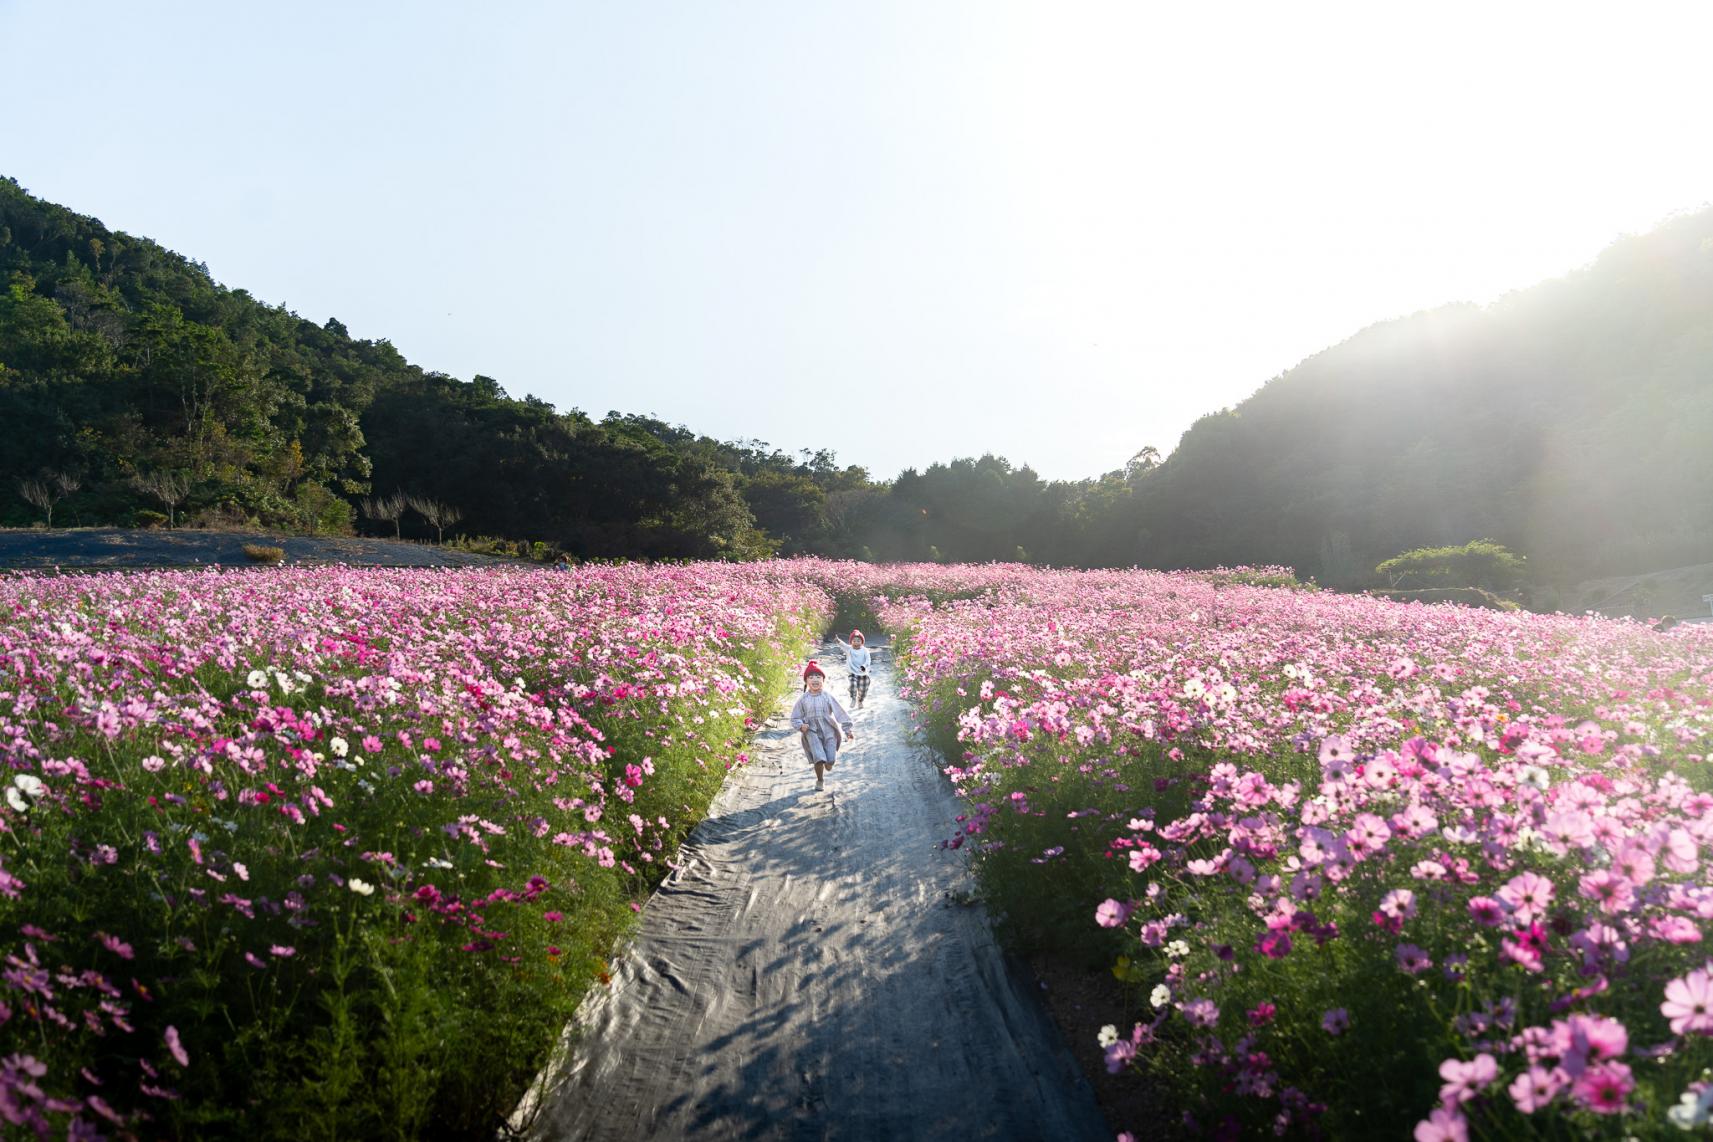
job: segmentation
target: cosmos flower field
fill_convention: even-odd
[[[1713,626],[1656,634],[1638,623],[1418,605],[1249,584],[1287,582],[1282,568],[1194,574],[1019,572],[971,598],[899,598],[881,606],[881,621],[905,637],[906,685],[968,808],[948,846],[973,852],[989,904],[1019,940],[1108,963],[1136,998],[1100,1034],[1110,1072],[1134,1071],[1174,1090],[1196,1135],[1313,1134],[1418,1138],[1664,1136],[1706,1127],[1713,1098],[1713,876]]]
[[[17,1132],[61,1135],[355,1137],[490,1136],[568,1017],[677,843],[742,753],[753,716],[769,706],[803,643],[831,617],[825,594],[795,580],[750,568],[706,566],[516,573],[319,570],[8,579],[0,582],[0,748],[6,785],[0,825],[0,1116]]]
[[[946,860],[972,860],[995,920],[1012,940],[1112,970],[1125,991],[1101,1036],[1109,1070],[1167,1089],[1195,1133],[1418,1137],[1667,1136],[1705,1127],[1713,1095],[1713,898],[1707,864],[1713,842],[1713,626],[1654,633],[1637,623],[1402,604],[1301,589],[1284,569],[1074,573],[1018,567],[870,566],[801,562],[498,572],[310,569],[0,579],[0,1119],[24,1136],[490,1137],[613,950],[810,644],[842,612],[892,633],[901,682],[964,805],[945,839]]]

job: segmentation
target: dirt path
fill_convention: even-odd
[[[613,985],[586,1002],[577,1019],[575,1042],[544,1075],[515,1124],[535,1139],[1105,1139],[1108,1133],[1088,1087],[1028,984],[1019,981],[996,946],[981,908],[965,904],[970,883],[962,861],[937,847],[951,829],[958,805],[924,749],[910,742],[906,712],[884,655],[856,732],[820,794],[786,719],[788,698],[756,738],[749,766],[733,775],[681,852],[682,865],[647,905],[639,934],[615,968]],[[833,668],[830,688],[845,702],[843,670]]]

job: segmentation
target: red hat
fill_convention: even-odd
[[[825,672],[814,659],[808,661],[803,673],[803,678],[806,682],[811,675],[817,675],[825,677]]]
[[[858,639],[862,639],[865,637],[861,631],[857,629],[853,629],[849,637],[854,641]]]

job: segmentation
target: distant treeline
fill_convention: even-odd
[[[1679,218],[1647,235],[1617,241],[1587,270],[1513,294],[1491,307],[1452,306],[1375,326],[1274,379],[1240,406],[1201,418],[1164,462],[1147,447],[1124,469],[1078,482],[1050,482],[999,457],[951,460],[881,483],[827,451],[791,455],[756,441],[721,442],[651,417],[611,413],[601,420],[508,393],[488,376],[463,381],[410,364],[387,341],[354,340],[336,319],[320,326],[213,281],[205,266],[28,194],[12,179],[0,182],[0,525],[25,526],[53,514],[55,525],[251,522],[292,531],[483,536],[534,541],[579,557],[754,557],[801,552],[872,559],[1025,560],[1063,565],[1208,566],[1219,563],[1288,564],[1333,585],[1372,582],[1375,564],[1406,549],[1488,537],[1528,556],[1534,575],[1563,580],[1713,560],[1713,210]]]

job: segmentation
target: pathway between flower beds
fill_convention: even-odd
[[[820,793],[787,720],[792,695],[752,742],[750,764],[733,774],[681,852],[681,866],[647,905],[639,934],[615,966],[613,984],[584,1003],[568,1046],[520,1110],[514,1126],[536,1139],[945,1139],[1103,1139],[1109,1135],[1089,1089],[1033,991],[996,948],[981,907],[966,904],[970,879],[960,860],[937,846],[953,827],[958,805],[924,748],[910,739],[907,712],[883,656],[866,707],[855,714],[857,733]],[[845,702],[843,671],[834,666],[829,688]]]

